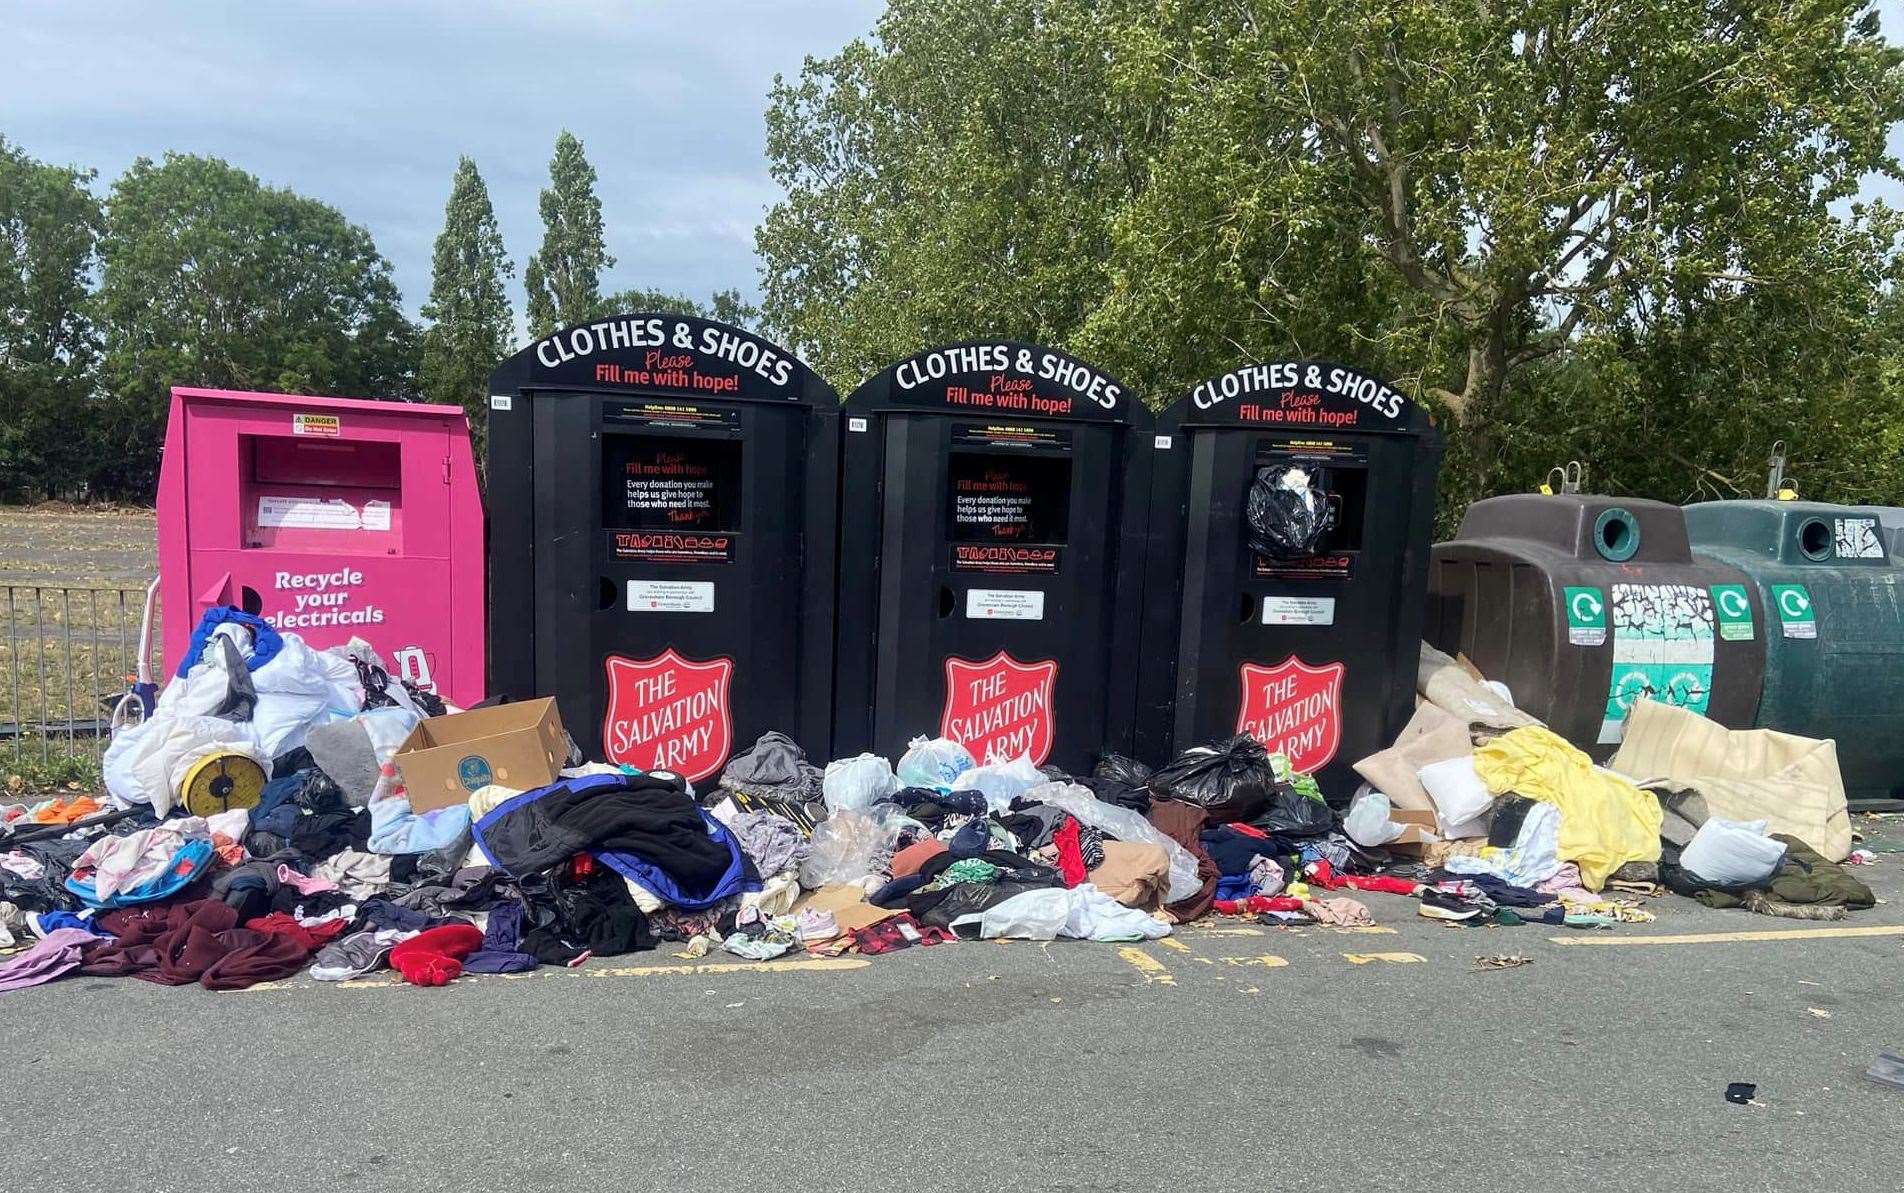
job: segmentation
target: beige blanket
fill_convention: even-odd
[[[1833,863],[1845,858],[1851,847],[1850,820],[1834,742],[1761,729],[1731,730],[1688,710],[1643,699],[1635,704],[1626,722],[1623,744],[1608,766],[1645,787],[1668,793],[1694,792],[1703,800],[1707,815],[1736,820],[1767,820],[1770,832],[1797,837]]]

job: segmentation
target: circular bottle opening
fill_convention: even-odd
[[[1814,518],[1808,520],[1801,525],[1798,532],[1799,544],[1802,552],[1808,559],[1816,561],[1831,558],[1834,537],[1831,528],[1823,519]]]
[[[1629,511],[1616,507],[1602,511],[1595,523],[1594,544],[1601,557],[1613,562],[1625,562],[1637,553],[1640,543],[1640,531],[1636,520]]]

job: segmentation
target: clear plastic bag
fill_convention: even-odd
[[[884,869],[898,840],[898,818],[888,821],[857,811],[843,811],[832,815],[815,827],[811,838],[812,852],[799,867],[799,881],[804,888],[815,889],[830,885],[855,883]]]
[[[1378,848],[1401,836],[1406,827],[1390,820],[1391,806],[1388,796],[1363,784],[1363,790],[1354,797],[1343,822],[1344,833],[1357,844],[1370,848]]]
[[[952,791],[976,790],[985,796],[990,811],[996,813],[1006,811],[1014,799],[1046,781],[1044,774],[1030,762],[1029,757],[1021,756],[1009,762],[975,767],[958,775],[949,786]]]
[[[1078,784],[1053,782],[1034,787],[1025,793],[1025,798],[1045,803],[1069,813],[1083,823],[1101,829],[1120,841],[1151,844],[1163,848],[1169,858],[1169,884],[1166,901],[1173,903],[1195,896],[1202,888],[1196,859],[1173,839],[1164,834],[1143,817],[1128,809],[1100,801],[1090,789]]]
[[[958,777],[975,766],[975,760],[963,745],[946,738],[928,739],[916,736],[909,743],[908,751],[901,759],[897,769],[897,777],[901,785],[949,790]]]
[[[882,757],[869,753],[864,753],[855,757],[833,761],[825,768],[823,780],[823,799],[830,813],[846,811],[863,811],[898,792],[899,783],[890,764]]]

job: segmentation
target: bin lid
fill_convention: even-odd
[[[832,408],[838,401],[837,392],[786,348],[742,328],[714,320],[673,312],[641,311],[610,315],[554,331],[502,361],[489,377],[491,394],[512,394],[527,389],[674,395],[699,401],[795,402]]]
[[[945,344],[918,352],[892,364],[856,388],[845,401],[848,408],[867,412],[918,409],[948,414],[1010,419],[1037,418],[1150,425],[1151,415],[1131,390],[1106,372],[1056,349],[1011,340],[988,340]]]
[[[1735,547],[1789,566],[1846,566],[1893,567],[1893,532],[1887,532],[1878,509],[1811,502],[1757,499],[1706,502],[1685,506],[1687,533],[1698,548]]]
[[[1692,563],[1685,517],[1680,507],[1662,501],[1586,494],[1512,494],[1483,499],[1470,505],[1455,536],[1454,542],[1497,539],[1537,545],[1567,557],[1592,562],[1621,563]]]

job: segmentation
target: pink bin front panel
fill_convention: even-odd
[[[160,493],[161,567],[168,675],[175,668],[197,617],[210,605],[257,602],[265,619],[320,649],[362,637],[399,673],[463,706],[482,698],[481,515],[462,412],[450,408],[331,399],[176,390]]]

